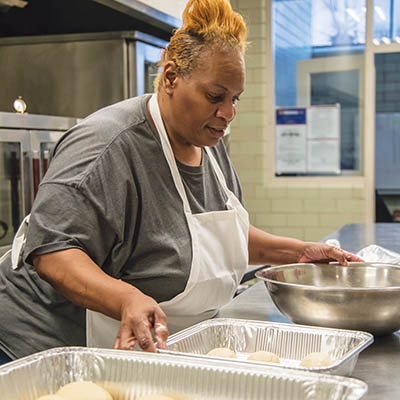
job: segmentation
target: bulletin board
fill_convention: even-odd
[[[276,175],[291,174],[340,174],[340,104],[335,105],[302,107],[280,107],[276,109]]]

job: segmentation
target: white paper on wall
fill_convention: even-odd
[[[330,174],[340,174],[340,104],[323,106],[297,107],[277,108],[276,113],[276,174],[313,174],[317,173]]]

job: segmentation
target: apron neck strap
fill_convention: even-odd
[[[153,94],[149,101],[149,107],[150,113],[155,125],[161,141],[163,152],[169,166],[175,185],[180,196],[183,202],[185,212],[191,212],[190,206],[178,168],[176,163],[174,154],[168,138],[168,136],[163,123],[157,98],[157,94]]]

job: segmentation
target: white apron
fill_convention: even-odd
[[[1,263],[11,256],[11,265],[13,270],[18,269],[21,263],[22,250],[25,244],[26,238],[26,234],[29,224],[30,214],[28,214],[23,220],[20,225],[13,239],[12,245],[10,249],[0,258],[0,263]]]
[[[209,149],[205,147],[213,168],[223,189],[227,196],[226,210],[192,214],[180,174],[178,170],[170,143],[162,121],[156,95],[152,95],[149,105],[151,115],[154,121],[161,140],[163,151],[169,165],[175,185],[183,202],[185,214],[191,236],[192,248],[192,262],[189,278],[184,291],[168,301],[162,302],[160,306],[166,314],[169,331],[173,333],[206,319],[213,317],[221,307],[231,300],[248,266],[248,239],[249,223],[248,214],[235,195],[227,188],[223,173]],[[119,328],[119,322],[102,314],[87,310],[87,346],[92,347],[112,347]]]

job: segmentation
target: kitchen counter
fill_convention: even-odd
[[[368,384],[368,392],[363,399],[368,400],[400,400],[400,385],[398,381],[398,371],[400,371],[400,330],[390,335],[374,338],[374,343],[360,353],[357,363],[353,372],[352,377],[360,379]],[[322,240],[337,239],[343,248],[354,253],[371,244],[376,244],[400,254],[400,224],[394,223],[380,223],[371,225],[355,224],[345,225]],[[217,318],[235,318],[291,323],[274,305],[263,282],[258,282],[235,298],[218,313]]]

